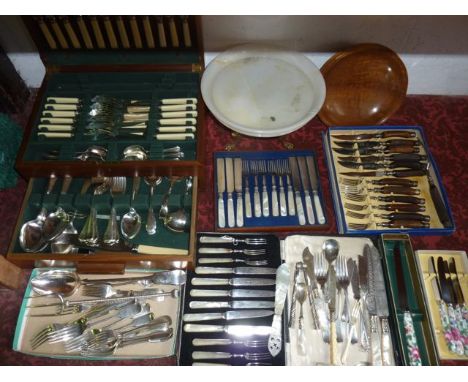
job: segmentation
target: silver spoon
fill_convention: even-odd
[[[332,264],[336,259],[338,257],[339,249],[340,249],[339,244],[335,239],[326,239],[322,245],[322,249],[325,257],[329,265],[329,270],[333,266]],[[327,285],[329,285],[329,278],[330,272],[328,272],[327,279]]]
[[[170,176],[170,184],[168,189],[164,196],[162,201],[161,206],[159,213],[159,218],[163,220],[164,221],[169,211],[169,199],[172,193],[173,187],[175,183],[181,180],[181,177],[176,176],[172,176],[171,178]]]
[[[146,230],[149,235],[153,235],[156,233],[157,225],[153,207],[153,200],[154,188],[161,183],[163,177],[155,176],[145,177],[144,179],[146,184],[150,185],[150,197],[149,204],[148,213],[147,217]]]
[[[183,232],[187,230],[189,221],[188,216],[185,210],[185,205],[184,207],[186,197],[189,193],[192,187],[192,177],[186,177],[186,185],[185,192],[181,198],[181,203],[179,209],[173,212],[167,214],[164,218],[164,223],[167,228],[174,232]]]
[[[63,297],[67,297],[71,295],[79,288],[80,284],[79,276],[74,272],[63,270],[48,270],[50,271],[43,272],[32,278],[30,283],[33,291],[40,296],[59,295]]]

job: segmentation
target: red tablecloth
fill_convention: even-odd
[[[410,96],[395,116],[388,121],[386,125],[418,125],[423,127],[431,151],[438,165],[448,196],[456,224],[456,232],[449,236],[412,236],[413,249],[449,249],[466,250],[468,241],[468,204],[466,199],[468,172],[467,166],[468,154],[466,147],[468,143],[468,97],[424,96]],[[272,139],[256,139],[232,135],[231,131],[225,128],[208,113],[206,124],[206,178],[205,187],[199,190],[199,198],[197,231],[214,231],[213,188],[213,152],[225,150],[228,144],[235,150],[284,150],[293,147],[297,149],[312,149],[317,153],[320,176],[325,196],[326,213],[331,225],[324,233],[333,234],[337,233],[322,144],[322,133],[327,128],[316,118],[299,130],[284,137]],[[13,352],[11,348],[17,316],[26,281],[26,274],[22,290],[14,291],[0,290],[0,365],[160,365],[171,364],[171,360],[154,360],[109,362],[71,361],[32,357]],[[25,189],[25,182],[20,180],[15,190],[0,191],[0,220],[6,223],[0,231],[0,252],[5,254]]]

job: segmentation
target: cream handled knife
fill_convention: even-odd
[[[273,319],[271,330],[268,340],[268,347],[269,351],[272,356],[277,356],[280,352],[282,348],[282,313],[284,308],[285,300],[287,295],[290,277],[290,272],[287,264],[283,264],[278,267],[276,274],[275,308],[275,313]]]
[[[192,309],[227,309],[225,308],[234,309],[270,309],[274,307],[274,301],[252,300],[235,300],[231,301],[191,301],[188,306]]]
[[[192,324],[184,324],[184,332],[197,333],[220,333],[224,332],[231,336],[238,337],[249,337],[255,335],[262,336],[266,336],[270,334],[271,330],[270,326],[241,325],[214,325]]]
[[[307,156],[306,159],[307,165],[309,172],[309,178],[313,194],[315,208],[317,215],[317,219],[320,224],[325,224],[325,219],[320,199],[318,193],[318,178],[314,161],[311,156]]]
[[[303,206],[302,202],[301,191],[301,182],[296,157],[289,157],[289,163],[292,177],[294,192],[295,203],[296,205],[299,222],[300,225],[305,225],[306,223],[305,215]]]
[[[237,198],[236,205],[236,227],[243,227],[244,225],[243,211],[242,184],[242,158],[234,158],[234,167],[235,185],[235,189]]]
[[[267,317],[273,315],[273,310],[231,310],[226,312],[216,313],[189,313],[183,315],[183,321],[188,322],[204,321],[217,320],[226,320],[226,321],[242,319],[247,319],[263,317]]]
[[[307,215],[307,219],[309,224],[315,224],[315,219],[310,192],[309,192],[311,187],[308,175],[306,162],[303,156],[297,157],[300,171],[300,175],[304,186],[304,192],[306,208]]]
[[[227,267],[204,267],[200,266],[195,268],[195,274],[236,274],[240,275],[259,274],[264,274],[271,275],[276,273],[276,269],[267,267],[237,267],[233,268]]]
[[[234,206],[233,201],[234,182],[234,178],[233,159],[231,158],[225,158],[226,170],[226,185],[227,185],[226,189],[227,193],[227,216],[228,226],[232,228],[235,226]]]
[[[224,198],[225,186],[225,167],[224,158],[217,158],[217,181],[218,203],[218,226],[222,228],[226,227],[225,216]]]
[[[232,279],[224,278],[204,278],[194,277],[191,281],[193,286],[226,286],[230,285],[235,286],[268,286],[275,285],[275,280],[268,278],[252,278],[248,277],[244,278],[230,278]]]

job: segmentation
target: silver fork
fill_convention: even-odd
[[[325,284],[327,280],[328,266],[328,264],[322,251],[318,253],[314,254],[314,270],[317,281],[320,285],[321,287],[322,297],[325,298]]]
[[[199,260],[199,264],[208,264],[229,263],[243,263],[250,266],[263,266],[268,264],[268,260],[247,260],[243,259],[225,258],[200,258]]]
[[[257,353],[252,353],[248,352],[244,353],[215,352],[201,351],[193,351],[192,354],[192,359],[196,360],[211,359],[235,359],[242,358],[249,361],[256,361],[267,360],[272,358],[271,354],[267,352]]]
[[[31,348],[35,349],[46,342],[50,343],[54,343],[61,342],[77,337],[83,333],[85,326],[82,321],[78,321],[70,324],[54,324],[50,325],[35,335],[31,340]]]
[[[247,218],[251,218],[252,216],[252,207],[250,195],[249,177],[250,173],[249,161],[247,160],[242,160],[242,175],[244,179],[244,196],[245,214]]]
[[[362,178],[347,178],[339,177],[339,183],[346,185],[357,186],[361,184],[363,180]]]
[[[365,194],[361,194],[345,193],[345,198],[352,201],[361,202],[365,201],[367,199],[367,195]]]
[[[224,339],[212,339],[196,338],[192,340],[192,345],[197,347],[198,346],[220,346],[241,345],[250,348],[266,347],[268,344],[268,340],[246,340]]]
[[[273,170],[274,174],[278,176],[279,199],[280,209],[280,215],[283,216],[287,216],[287,208],[285,191],[283,183],[283,175],[284,175],[281,169],[281,161],[276,159],[273,163]]]
[[[348,287],[350,283],[347,266],[347,259],[343,256],[338,256],[336,264],[336,269],[337,285],[338,291],[342,290],[344,295],[341,316],[338,309],[341,308],[341,299],[339,291],[338,298],[339,304],[337,304],[337,310],[338,314],[337,319],[337,334],[339,325],[341,327],[342,340],[347,332],[349,320],[349,304]]]
[[[356,325],[358,318],[360,314],[361,305],[359,300],[355,300],[351,314],[349,328],[349,330],[347,334],[347,338],[346,345],[343,351],[341,358],[341,363],[342,365],[346,365],[347,358],[349,350],[349,348],[351,344],[351,338],[353,337],[353,333],[356,329]]]

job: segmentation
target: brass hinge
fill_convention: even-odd
[[[202,70],[202,65],[200,64],[192,64],[192,72],[200,73]]]

